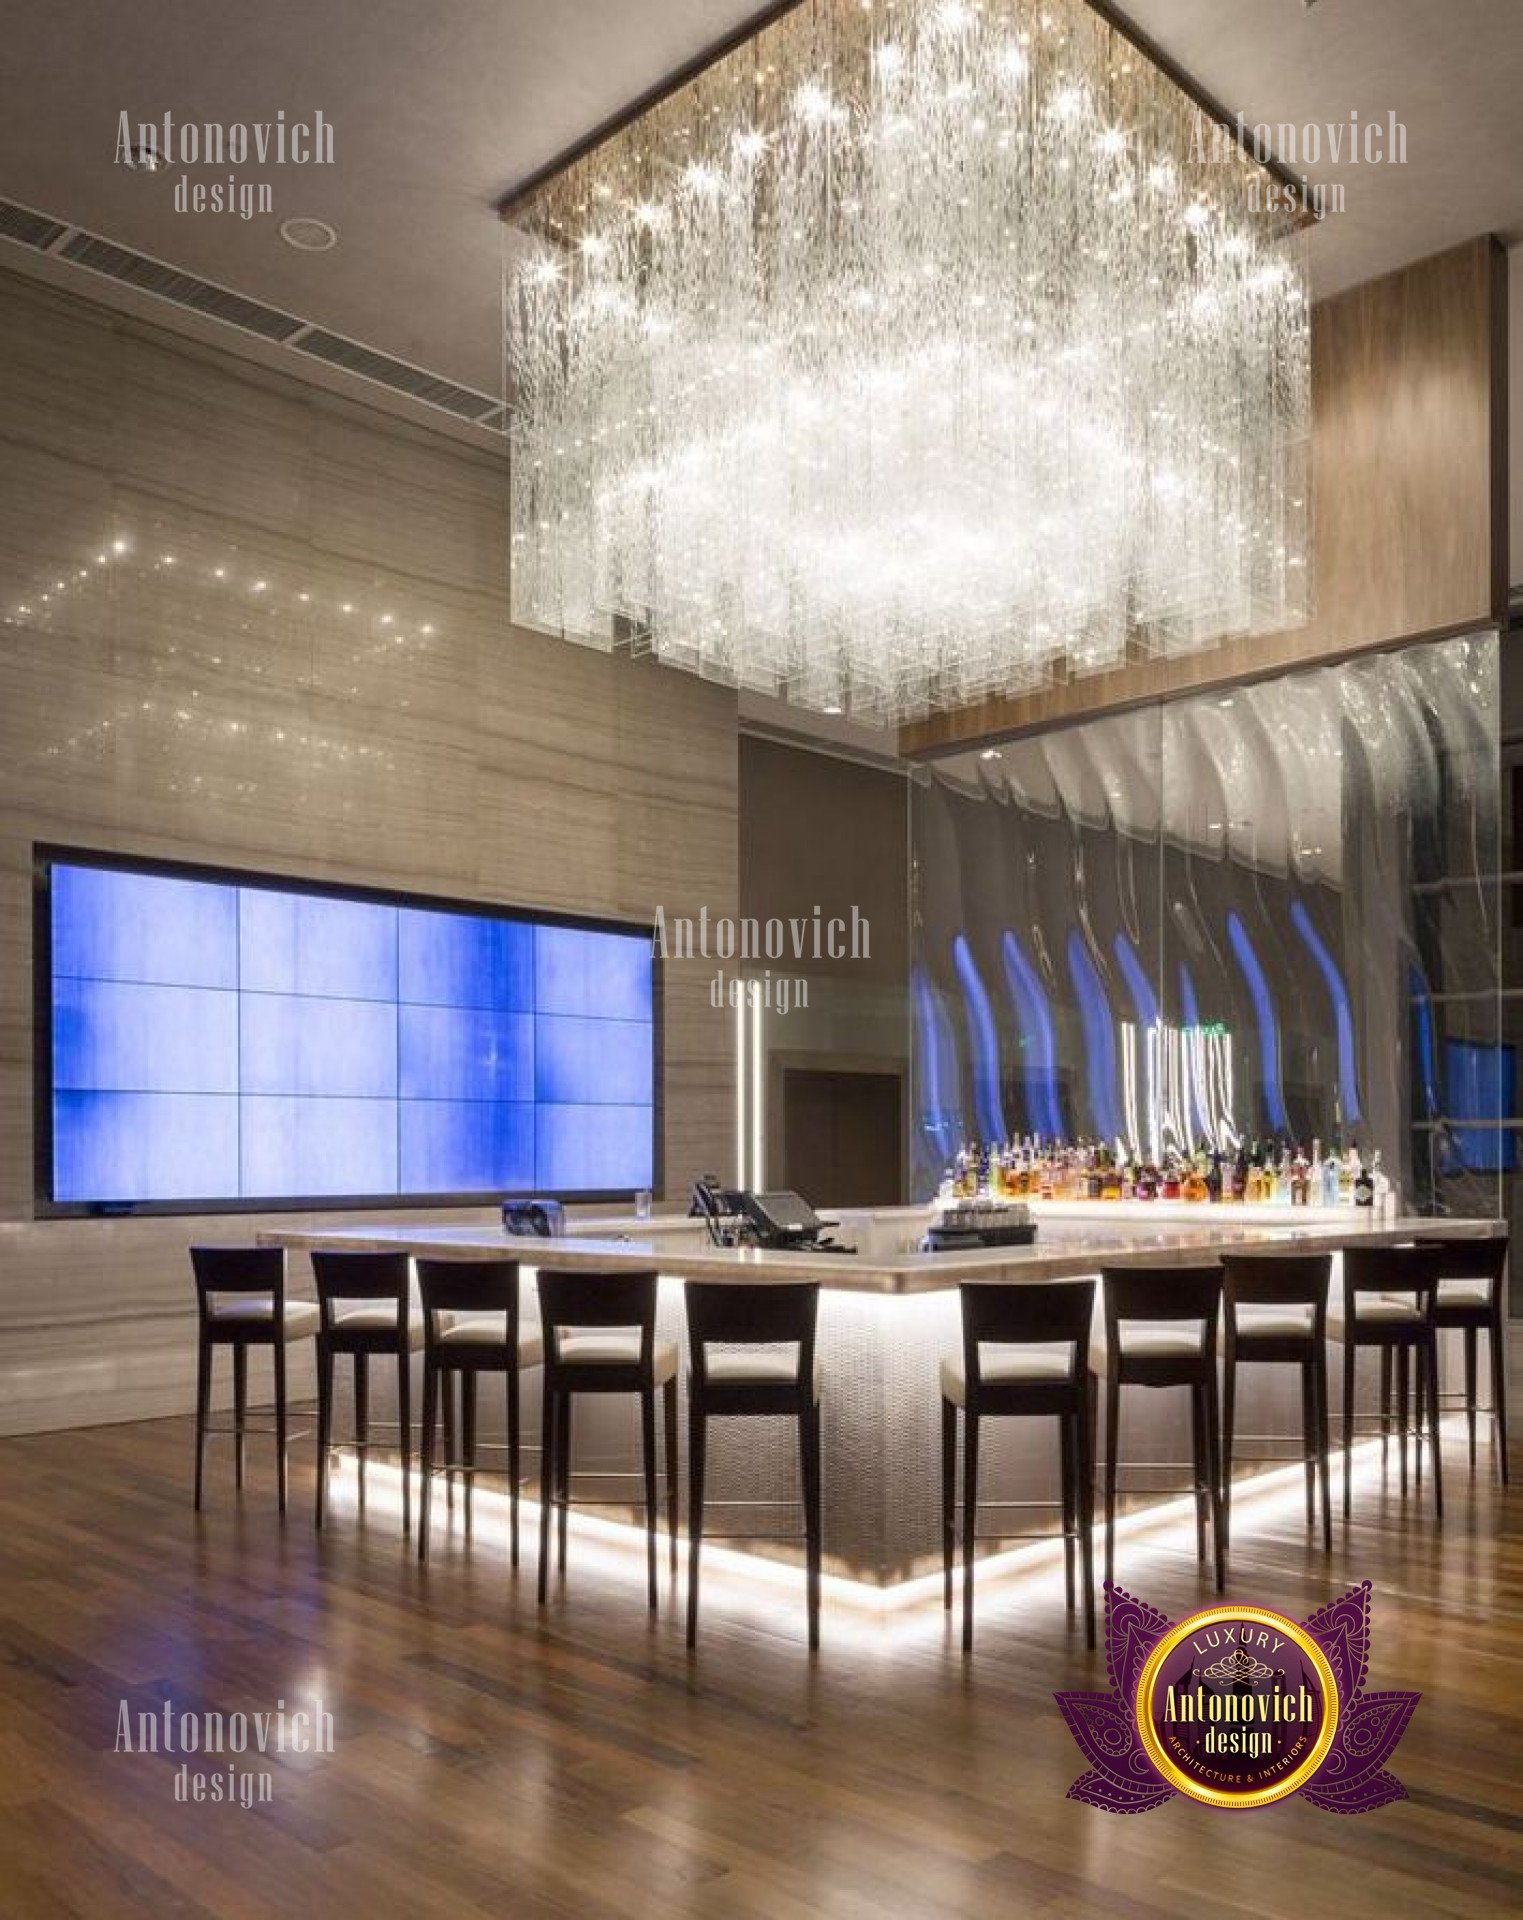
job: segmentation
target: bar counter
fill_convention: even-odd
[[[1103,1201],[1030,1204],[1039,1232],[1032,1246],[930,1254],[915,1251],[932,1216],[929,1208],[829,1212],[833,1235],[860,1251],[834,1254],[715,1248],[702,1222],[665,1215],[646,1221],[589,1215],[556,1239],[510,1238],[495,1220],[442,1226],[378,1222],[267,1229],[260,1241],[294,1250],[382,1250],[467,1261],[517,1256],[528,1274],[540,1266],[585,1271],[657,1268],[661,1274],[660,1332],[682,1338],[681,1281],[822,1282],[818,1351],[822,1368],[826,1566],[834,1573],[883,1589],[940,1568],[939,1364],[962,1348],[957,1290],[963,1282],[1077,1279],[1112,1264],[1203,1263],[1231,1250],[1329,1252],[1338,1287],[1338,1255],[1345,1246],[1398,1244],[1421,1234],[1484,1237],[1503,1230],[1501,1223],[1410,1218],[1378,1220],[1362,1211]],[[982,1479],[986,1498],[1056,1499],[1058,1466],[1055,1422],[989,1422]],[[726,1435],[721,1421],[710,1441],[711,1497],[772,1501],[793,1495],[797,1482],[791,1444]],[[1133,1393],[1123,1407],[1123,1459],[1184,1460],[1190,1451],[1185,1394]],[[1300,1434],[1299,1384],[1293,1368],[1246,1368],[1239,1393],[1239,1431],[1283,1434],[1293,1458]],[[633,1412],[613,1399],[578,1415],[577,1471],[626,1471],[638,1460]],[[525,1376],[524,1434],[538,1432],[538,1375]],[[1340,1368],[1333,1366],[1333,1433],[1337,1432]],[[484,1417],[497,1396],[483,1397]]]

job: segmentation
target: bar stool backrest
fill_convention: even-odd
[[[1388,1247],[1348,1247],[1343,1254],[1343,1292],[1350,1318],[1353,1314],[1356,1299],[1360,1294],[1412,1295],[1425,1318],[1431,1318],[1442,1268],[1437,1250],[1432,1244]]]
[[[537,1283],[547,1363],[552,1366],[560,1363],[562,1332],[588,1329],[638,1331],[640,1338],[638,1364],[643,1371],[653,1367],[658,1280],[657,1271],[567,1272],[541,1268]]]
[[[1509,1236],[1505,1232],[1494,1237],[1478,1239],[1423,1238],[1418,1244],[1435,1255],[1438,1281],[1485,1281],[1494,1288],[1500,1285],[1506,1273],[1509,1251]]]
[[[1096,1283],[1093,1278],[1074,1281],[1031,1284],[964,1282],[959,1288],[964,1348],[964,1377],[970,1393],[983,1385],[981,1348],[985,1346],[1068,1346],[1070,1373],[1076,1381],[1085,1374],[1092,1327]]]
[[[516,1348],[521,1310],[520,1261],[509,1257],[480,1260],[456,1260],[419,1257],[415,1263],[423,1312],[426,1349],[438,1344],[441,1313],[496,1314],[506,1315],[505,1344]]]
[[[684,1288],[693,1375],[700,1388],[708,1382],[708,1345],[794,1345],[798,1347],[798,1379],[805,1382],[813,1378],[819,1294],[819,1282],[732,1285],[689,1281]]]
[[[336,1304],[346,1301],[386,1302],[396,1305],[399,1330],[407,1317],[411,1279],[410,1255],[392,1252],[314,1250],[311,1257],[323,1332],[333,1331]]]
[[[1228,1254],[1223,1256],[1223,1299],[1227,1328],[1235,1331],[1238,1306],[1309,1307],[1313,1312],[1308,1332],[1320,1343],[1325,1337],[1331,1270],[1331,1255],[1277,1254],[1248,1255]]]
[[[1107,1267],[1102,1270],[1107,1351],[1112,1354],[1119,1352],[1118,1329],[1128,1322],[1195,1322],[1202,1327],[1202,1352],[1213,1352],[1221,1307],[1223,1276],[1219,1265],[1166,1267]]]
[[[285,1250],[276,1247],[193,1245],[190,1250],[202,1323],[214,1317],[216,1295],[273,1300],[273,1319],[278,1325],[284,1314],[286,1271]]]

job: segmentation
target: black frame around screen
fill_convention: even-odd
[[[525,1189],[423,1194],[296,1195],[249,1198],[194,1198],[157,1201],[57,1202],[53,1198],[52,870],[58,864],[311,895],[317,897],[619,934],[642,934],[652,941],[652,1191],[659,1194],[664,1188],[664,967],[653,948],[654,923],[336,883],[309,877],[177,861],[93,849],[38,843],[33,847],[33,993],[34,1217],[41,1219],[393,1210],[424,1211],[488,1205],[538,1194],[576,1204],[596,1204],[631,1199],[635,1189],[585,1190]]]

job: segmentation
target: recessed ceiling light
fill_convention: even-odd
[[[310,216],[293,216],[283,221],[279,228],[280,235],[287,244],[296,250],[315,253],[329,251],[336,245],[338,237],[337,230],[328,222]]]

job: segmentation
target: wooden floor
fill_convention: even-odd
[[[1292,1802],[1260,1814],[1222,1816],[1182,1801],[1138,1818],[1103,1816],[1063,1797],[1083,1765],[1050,1700],[1054,1688],[1105,1686],[1102,1664],[1067,1627],[1052,1568],[988,1584],[975,1657],[964,1663],[935,1601],[884,1621],[838,1597],[827,1600],[822,1656],[810,1664],[795,1596],[707,1584],[700,1654],[686,1656],[675,1589],[649,1625],[639,1556],[574,1537],[569,1585],[538,1611],[531,1541],[516,1579],[508,1575],[499,1518],[478,1513],[474,1545],[442,1533],[426,1574],[402,1548],[388,1501],[373,1497],[362,1521],[346,1478],[328,1531],[316,1537],[309,1518],[310,1440],[296,1445],[290,1521],[277,1523],[267,1456],[238,1504],[225,1454],[213,1460],[209,1509],[198,1521],[189,1507],[189,1424],[175,1421],[0,1441],[0,1914],[19,1920],[65,1915],[275,1916],[732,1916],[1273,1915],[1305,1920],[1498,1914],[1523,1908],[1523,1570],[1518,1499],[1465,1479],[1462,1445],[1448,1445],[1449,1510],[1443,1530],[1366,1479],[1349,1539],[1338,1529],[1331,1561],[1308,1545],[1294,1494],[1238,1508],[1231,1591],[1298,1616],[1359,1578],[1375,1582],[1372,1685],[1422,1688],[1424,1699],[1393,1764],[1410,1802],[1347,1820]],[[177,1804],[179,1757],[114,1751],[120,1710],[291,1711],[316,1691],[334,1718],[334,1753],[274,1761],[269,1805]],[[1211,1598],[1180,1531],[1122,1543],[1117,1577],[1174,1614]]]

